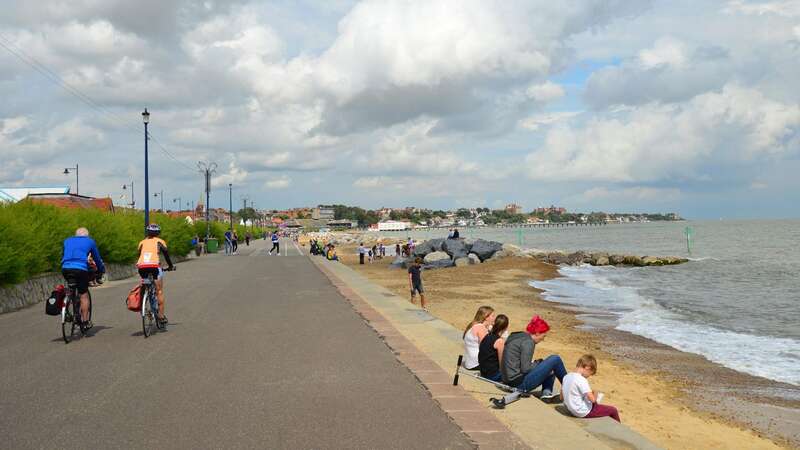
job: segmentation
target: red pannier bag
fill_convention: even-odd
[[[142,298],[141,293],[142,285],[138,283],[135,287],[130,290],[126,300],[126,304],[128,309],[132,311],[137,312],[141,311],[141,304]]]

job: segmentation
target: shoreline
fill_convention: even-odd
[[[757,388],[780,387],[781,383],[733,371],[694,354],[684,352],[631,333],[603,327],[588,328],[580,316],[591,313],[566,305],[543,300],[540,290],[527,284],[533,280],[541,281],[559,277],[558,268],[529,258],[508,258],[480,265],[427,271],[424,276],[429,295],[431,313],[459,328],[474,314],[474,309],[484,303],[494,305],[496,312],[510,315],[512,330],[520,330],[533,312],[546,318],[555,331],[541,346],[545,354],[560,354],[569,370],[579,354],[592,351],[601,361],[598,376],[590,381],[594,388],[606,393],[608,401],[619,408],[625,423],[666,448],[746,447],[751,448],[767,448],[800,446],[800,432],[792,433],[794,420],[800,420],[800,401],[782,400],[757,394]],[[360,267],[351,249],[344,247],[339,249],[343,262],[377,283],[407,298],[405,271],[388,269],[390,258]],[[718,387],[714,389],[703,388],[704,384]]]

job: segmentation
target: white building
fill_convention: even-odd
[[[48,187],[12,187],[6,188],[0,187],[0,202],[15,203],[24,199],[31,194],[57,194],[64,195],[70,192],[69,186],[52,186]]]
[[[378,222],[378,231],[400,231],[405,230],[410,228],[411,226],[410,222],[406,222],[390,220]]]

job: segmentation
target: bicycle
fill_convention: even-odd
[[[158,306],[155,282],[152,274],[148,274],[147,278],[142,280],[142,300],[141,311],[143,334],[145,338],[149,337],[153,332],[153,324],[159,331],[165,331],[167,323],[157,318],[158,310]]]
[[[89,302],[89,316],[87,321],[82,320],[80,312],[80,295],[76,296],[77,288],[77,284],[68,284],[64,301],[61,312],[61,317],[62,335],[66,345],[74,339],[76,327],[80,330],[81,336],[85,336],[89,328],[85,327],[87,323],[91,322],[92,312],[92,304],[91,293],[87,291]]]

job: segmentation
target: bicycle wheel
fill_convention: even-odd
[[[65,304],[62,308],[62,333],[63,339],[66,344],[70,343],[73,337],[75,329],[75,317],[70,318],[72,315],[71,309],[72,307],[72,300],[70,296],[65,299]]]
[[[152,312],[150,304],[150,298],[152,295],[152,287],[147,287],[144,293],[142,301],[142,318],[143,334],[145,338],[149,337],[152,333],[152,328],[154,320],[153,312]]]

